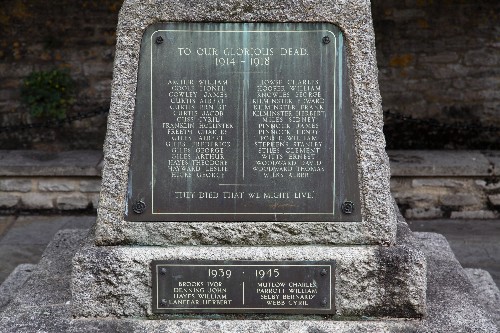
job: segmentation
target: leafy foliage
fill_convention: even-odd
[[[21,94],[21,99],[23,103],[28,109],[31,114],[36,117],[56,118],[61,119],[65,117],[68,110],[74,102],[74,88],[75,84],[68,71],[64,70],[55,69],[48,71],[42,71],[32,72],[29,76],[24,79]]]

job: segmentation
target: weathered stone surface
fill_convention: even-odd
[[[405,218],[410,219],[426,219],[439,218],[443,217],[443,212],[441,209],[432,207],[430,208],[415,208],[407,209],[405,212]]]
[[[150,299],[151,283],[149,267],[152,260],[309,260],[335,260],[337,264],[336,311],[339,316],[378,316],[417,317],[425,314],[426,265],[423,257],[412,242],[411,235],[407,229],[406,233],[400,233],[397,246],[382,247],[378,246],[295,246],[285,245],[277,247],[247,246],[172,246],[168,247],[114,246],[109,247],[95,246],[92,242],[93,234],[73,258],[72,299],[73,314],[78,317],[134,317],[153,316]]]
[[[420,56],[418,60],[423,61],[429,63],[444,63],[444,64],[452,62],[456,62],[459,58],[457,53],[455,52],[445,52],[447,51],[439,53],[435,53],[431,55]]]
[[[384,102],[384,109],[403,115],[424,120],[418,123],[389,116],[386,121],[386,133],[389,146],[398,147],[461,149],[468,147],[483,148],[486,136],[493,143],[498,135],[495,131],[476,131],[473,126],[463,129],[451,129],[441,125],[450,125],[457,122],[463,123],[467,127],[472,124],[486,126],[499,124],[498,109],[487,104],[498,105],[499,95],[489,94],[483,96],[482,91],[492,91],[498,84],[498,66],[493,65],[498,59],[494,41],[487,42],[495,33],[484,25],[493,24],[488,18],[490,14],[485,9],[484,4],[428,1],[406,1],[389,0],[372,4],[377,41],[377,54],[380,71],[379,81]],[[424,15],[411,19],[405,19],[398,17],[408,9],[424,11]],[[420,96],[421,104],[411,103],[411,97]],[[498,11],[500,5],[495,2],[493,11]],[[398,98],[400,90],[404,92],[402,100]],[[396,55],[405,55],[394,61]],[[401,135],[398,131],[407,132]]]
[[[98,167],[102,157],[102,152],[94,150],[68,151],[58,153],[24,150],[26,151],[0,151],[0,176],[57,176],[61,175],[68,176],[96,176],[100,175],[100,171]]]
[[[456,171],[450,170],[455,167],[446,161],[452,160],[450,155],[455,155],[455,160],[461,159],[469,161],[479,152],[454,152],[434,151],[432,158],[435,162],[429,163],[429,167],[433,166],[436,170],[446,164],[444,171],[449,172],[449,176],[432,176],[414,175],[411,170],[418,170],[420,160],[416,158],[424,152],[406,151],[388,151],[391,156],[397,153],[398,165],[395,169],[393,163],[391,183],[391,191],[405,217],[418,219],[439,218],[444,216],[458,219],[471,218],[491,219],[499,216],[498,205],[494,204],[500,185],[494,173],[494,163],[492,159],[496,155],[496,151],[479,153],[488,161],[490,176],[466,176],[461,173],[461,166],[457,164]],[[398,168],[405,168],[408,167],[407,175],[398,175]],[[484,159],[480,159],[479,163],[483,163]],[[468,153],[473,153],[467,158]]]
[[[27,193],[21,197],[21,206],[28,207],[32,209],[50,209],[54,208],[54,200],[55,198],[53,194],[37,193]]]
[[[489,202],[493,205],[496,206],[500,206],[500,194],[497,194],[493,195],[489,195],[488,198]]]
[[[425,314],[425,260],[420,252],[409,246],[381,247],[374,246],[356,247],[298,246],[267,247],[183,246],[162,248],[156,247],[97,247],[89,244],[78,252],[73,261],[73,276],[72,283],[74,315],[81,317],[102,317],[117,316],[122,317],[151,316],[151,280],[149,269],[151,260],[304,260],[337,260],[337,273],[336,306],[338,316],[387,316],[413,317]]]
[[[11,303],[0,317],[0,332],[70,332],[74,333],[121,332],[280,332],[331,332],[350,333],[354,332],[377,333],[413,332],[426,333],[436,333],[482,332],[497,333],[497,329],[480,306],[480,301],[473,297],[475,290],[451,252],[444,238],[437,234],[415,234],[428,259],[429,267],[428,276],[430,289],[427,294],[429,311],[425,318],[417,320],[383,320],[343,321],[343,317],[335,317],[331,319],[296,317],[289,319],[285,316],[276,317],[254,315],[245,320],[235,316],[222,320],[216,318],[202,319],[168,317],[158,320],[102,318],[92,319],[73,319],[70,312],[70,296],[64,284],[58,288],[40,284],[41,292],[47,287],[46,296],[42,296],[39,292],[34,292],[31,287],[20,291],[19,301]],[[71,256],[85,233],[67,230],[63,235],[66,240],[61,243],[61,236],[57,237],[51,246],[53,252],[43,256],[49,260],[41,262],[33,274],[37,275],[37,271],[49,273],[57,272],[59,277],[69,279]],[[29,301],[27,296],[33,293],[39,304]],[[47,269],[41,267],[51,263],[60,263]],[[57,284],[57,280],[45,280],[45,284]],[[24,304],[21,300],[29,302]]]
[[[444,195],[440,197],[440,199],[441,203],[446,206],[471,206],[476,205],[480,202],[479,201],[474,195],[462,193],[461,193],[456,194]]]
[[[500,330],[500,291],[490,275],[487,271],[480,269],[465,268],[465,271],[475,290],[476,295],[480,301],[481,304],[485,309],[490,314],[492,319]]]
[[[60,179],[50,179],[48,180],[40,180],[38,183],[38,190],[42,192],[67,192],[74,191],[76,187],[74,182],[68,180]]]
[[[15,207],[18,203],[20,199],[21,198],[17,195],[5,193],[0,193],[0,208],[10,208]]]
[[[15,269],[8,277],[0,286],[0,313],[10,302],[14,296],[18,293],[20,289],[30,277],[36,265],[30,264],[21,264],[15,268]]]
[[[422,249],[428,259],[427,294],[429,315],[422,331],[432,332],[431,327],[441,322],[442,327],[434,328],[434,332],[499,332],[494,323],[489,321],[488,314],[477,308],[478,300],[475,295],[475,291],[459,262],[457,261],[446,240],[442,235],[431,233],[414,233]],[[456,311],[453,309],[461,309],[461,311]],[[447,305],[443,306],[445,302]]]
[[[56,200],[56,204],[58,209],[65,210],[73,210],[84,209],[88,207],[89,205],[89,199],[84,195],[80,194],[76,193],[78,194],[74,194],[62,196],[58,196]]]
[[[500,252],[500,242],[498,238],[500,234],[500,219],[489,220],[485,219],[481,220],[476,219],[472,220],[458,219],[434,219],[432,220],[415,220],[409,221],[410,228],[415,231],[441,231],[449,243],[456,257],[463,267],[479,268],[483,268],[488,270],[496,283],[500,286],[500,256],[493,255]]]
[[[498,151],[485,151],[484,154],[486,158],[487,158],[491,165],[493,170],[493,174],[498,176],[499,174],[500,176],[500,152]]]
[[[483,210],[479,210],[477,211],[457,211],[451,212],[451,216],[449,216],[453,219],[493,219],[499,216],[495,213],[496,212]]]
[[[85,181],[80,181],[80,191],[83,192],[97,192],[97,194],[100,190],[101,185],[101,181],[99,180],[83,180]]]
[[[9,307],[1,314],[0,325],[1,332],[12,333],[51,332],[49,333],[62,332],[68,332],[70,323],[70,311],[67,304],[54,304],[50,306],[32,306],[18,305],[15,307]],[[54,291],[60,291],[62,288],[55,288]]]
[[[9,179],[4,179],[0,180],[0,191],[11,192],[30,192],[32,189],[32,181],[29,179],[22,179],[13,178]]]
[[[0,216],[0,235],[4,235],[4,234],[10,227],[14,222],[15,218],[14,216]],[[0,199],[1,201],[1,197],[0,195]]]
[[[488,191],[492,191],[500,189],[500,182],[494,182],[496,181],[491,182],[487,182],[483,180],[476,180],[475,184],[483,188]]]
[[[0,256],[1,260],[0,269],[0,282],[4,280],[18,265],[26,263],[38,263],[42,255],[53,238],[59,229],[89,229],[95,221],[95,216],[44,216],[25,216],[13,217],[6,222],[8,227],[5,233],[1,233],[0,246]],[[2,229],[3,222],[0,218],[0,229]]]
[[[71,295],[69,287],[69,278],[71,270],[71,259],[87,232],[86,230],[65,230],[58,232],[45,251],[39,263],[31,273],[31,276],[1,314],[0,319],[0,332],[67,332],[71,318],[69,306]]]
[[[418,188],[421,187],[435,187],[456,188],[462,188],[466,186],[466,180],[449,179],[437,178],[428,178],[426,179],[420,178],[416,179],[412,179],[412,187]]]
[[[41,258],[36,270],[32,274],[32,278],[27,281],[23,288],[22,292],[18,293],[13,300],[14,303],[30,306],[48,305],[53,304],[64,303],[71,297],[70,288],[70,280],[64,275],[71,271],[71,262],[63,258],[68,258],[72,257],[84,237],[89,232],[86,230],[62,230],[55,235],[53,241],[48,245]]]
[[[93,209],[97,209],[97,202],[93,195],[99,193],[100,185],[100,174],[102,166],[102,152],[96,151],[73,151],[62,153],[36,152],[30,151],[10,151],[0,150],[0,209],[39,210],[45,210],[54,209],[56,204],[54,201],[61,192],[78,195],[82,194],[88,198],[87,204],[76,204],[72,209],[86,209],[90,202],[94,201]],[[11,176],[16,172],[24,176],[20,177]]]
[[[117,33],[117,45],[107,137],[104,148],[105,152],[101,198],[99,205],[96,243],[103,245],[127,243],[159,245],[184,244],[252,244],[271,245],[292,243],[300,244],[392,244],[395,240],[396,224],[389,187],[389,168],[382,128],[381,98],[378,89],[373,29],[370,11],[370,3],[358,0],[306,3],[295,1],[284,4],[280,1],[253,2],[249,7],[233,0],[219,1],[196,1],[187,3],[179,0],[168,0],[152,3],[131,0],[124,2],[120,15]],[[360,186],[363,217],[361,223],[279,223],[275,222],[257,223],[177,223],[127,222],[123,221],[128,180],[128,171],[141,37],[147,26],[155,21],[189,21],[276,22],[330,22],[340,27],[344,34],[348,46],[347,60],[350,82],[354,132],[358,162],[357,169]]]
[[[415,192],[410,189],[400,188],[393,188],[394,197],[399,205],[407,205],[412,208],[419,207],[427,208],[435,206],[438,204],[438,197],[439,193],[435,193],[423,192]]]
[[[493,66],[497,65],[500,59],[498,56],[497,52],[495,52],[491,49],[483,49],[481,50],[471,50],[465,54],[465,61],[466,65],[473,66]]]
[[[391,171],[393,176],[445,176],[487,176],[492,174],[491,170],[490,163],[484,155],[477,151],[435,151],[423,150],[415,151],[409,150],[401,151],[393,150],[388,152],[391,163]]]
[[[91,199],[92,207],[95,209],[97,209],[99,201],[100,196],[98,195],[100,194],[93,194],[92,196],[91,194]]]

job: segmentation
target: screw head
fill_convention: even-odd
[[[346,201],[341,205],[341,209],[344,214],[352,214],[354,210],[354,203],[351,201]]]
[[[328,273],[326,269],[322,269],[320,273],[321,276],[326,276]]]
[[[162,275],[166,275],[167,271],[166,268],[162,268],[161,267],[160,272]]]
[[[321,304],[322,307],[326,307],[328,303],[328,302],[327,298],[323,298],[323,299],[320,304]]]
[[[146,208],[146,204],[141,200],[139,200],[133,205],[132,210],[137,214],[141,214],[145,212]]]
[[[330,38],[329,36],[325,36],[322,38],[322,42],[325,44],[329,44],[330,42]]]
[[[162,44],[164,40],[162,36],[158,36],[157,38],[156,36],[155,43],[158,44]]]
[[[161,299],[160,304],[163,306],[167,305],[167,300],[165,299]]]

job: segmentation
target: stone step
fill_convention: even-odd
[[[31,264],[21,264],[16,267],[7,278],[0,286],[0,313],[4,310],[25,283],[31,276],[37,265]]]
[[[70,315],[70,304],[71,294],[69,286],[71,275],[71,259],[89,230],[75,229],[66,229],[58,232],[46,248],[38,265],[34,265],[32,271],[22,277],[29,277],[17,290],[6,285],[7,290],[16,291],[15,295],[11,296],[0,317],[0,332],[67,332]]]
[[[491,314],[492,319],[500,330],[500,291],[489,272],[485,270],[479,269],[466,268],[465,271],[470,281],[474,287],[476,296],[485,310]]]

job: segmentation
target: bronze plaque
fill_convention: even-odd
[[[286,313],[309,314],[335,314],[334,292],[335,288],[335,262],[293,261],[198,261],[152,261],[153,286],[152,290],[153,308],[153,313],[177,313],[181,312],[202,313]]]
[[[361,221],[357,171],[342,33],[335,25],[320,23],[164,23],[151,26],[145,31],[141,48],[126,215],[126,221]]]

